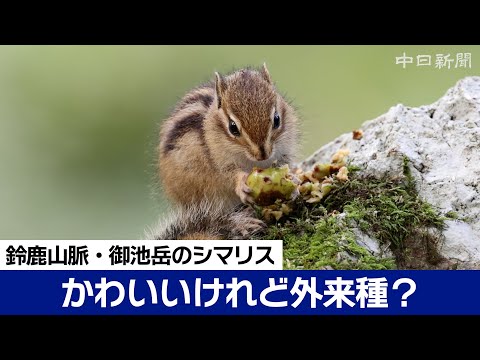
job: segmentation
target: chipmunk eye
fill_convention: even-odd
[[[240,137],[240,132],[236,124],[233,120],[229,119],[229,130],[231,134],[238,137],[239,135]]]
[[[275,111],[273,121],[273,128],[275,129],[279,128],[280,124],[280,118],[279,114]]]

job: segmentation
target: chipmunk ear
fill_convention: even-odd
[[[222,75],[221,75],[217,72],[215,72],[215,99],[218,108],[220,108],[224,92],[225,92],[226,86],[225,80]]]
[[[260,72],[262,76],[267,82],[271,84],[272,82],[266,63],[263,63],[263,65],[260,71]]]

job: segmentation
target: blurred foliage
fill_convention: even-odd
[[[415,106],[434,102],[461,78],[479,73],[480,46],[167,46],[0,46],[0,239],[127,239],[142,238],[144,229],[165,212],[167,203],[156,185],[155,172],[155,151],[158,127],[180,97],[192,87],[212,77],[214,71],[226,72],[247,65],[258,66],[265,61],[278,87],[296,106],[303,120],[302,157],[307,156],[324,144],[385,112],[397,103]],[[472,53],[471,68],[438,69],[434,67],[436,54],[450,54],[453,59],[457,53]],[[415,61],[405,69],[395,63],[395,58],[405,53]],[[416,55],[432,55],[432,66],[416,66]]]

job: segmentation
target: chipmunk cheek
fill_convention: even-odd
[[[259,151],[258,147],[254,146],[251,146],[251,144],[247,144],[245,147],[245,154],[247,158],[253,161],[258,161],[259,159]]]

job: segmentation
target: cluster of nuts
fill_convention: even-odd
[[[309,203],[316,203],[321,201],[330,191],[335,177],[338,180],[343,182],[348,180],[348,171],[345,160],[349,153],[349,149],[341,149],[332,156],[330,163],[315,164],[312,170],[304,172],[300,169],[296,169],[296,176],[300,179],[299,191],[302,195],[305,201]]]
[[[291,171],[287,165],[277,168],[274,167],[266,169],[255,168],[247,179],[247,184],[252,190],[252,195],[257,205],[260,207],[262,216],[267,222],[278,221],[285,215],[289,215],[293,210],[292,206],[294,201],[299,197],[303,201],[310,203],[318,203],[331,191],[332,185],[335,179],[343,182],[348,181],[348,170],[346,166],[346,158],[349,153],[349,149],[341,149],[332,156],[330,163],[316,163],[311,171],[304,171],[299,168]]]

